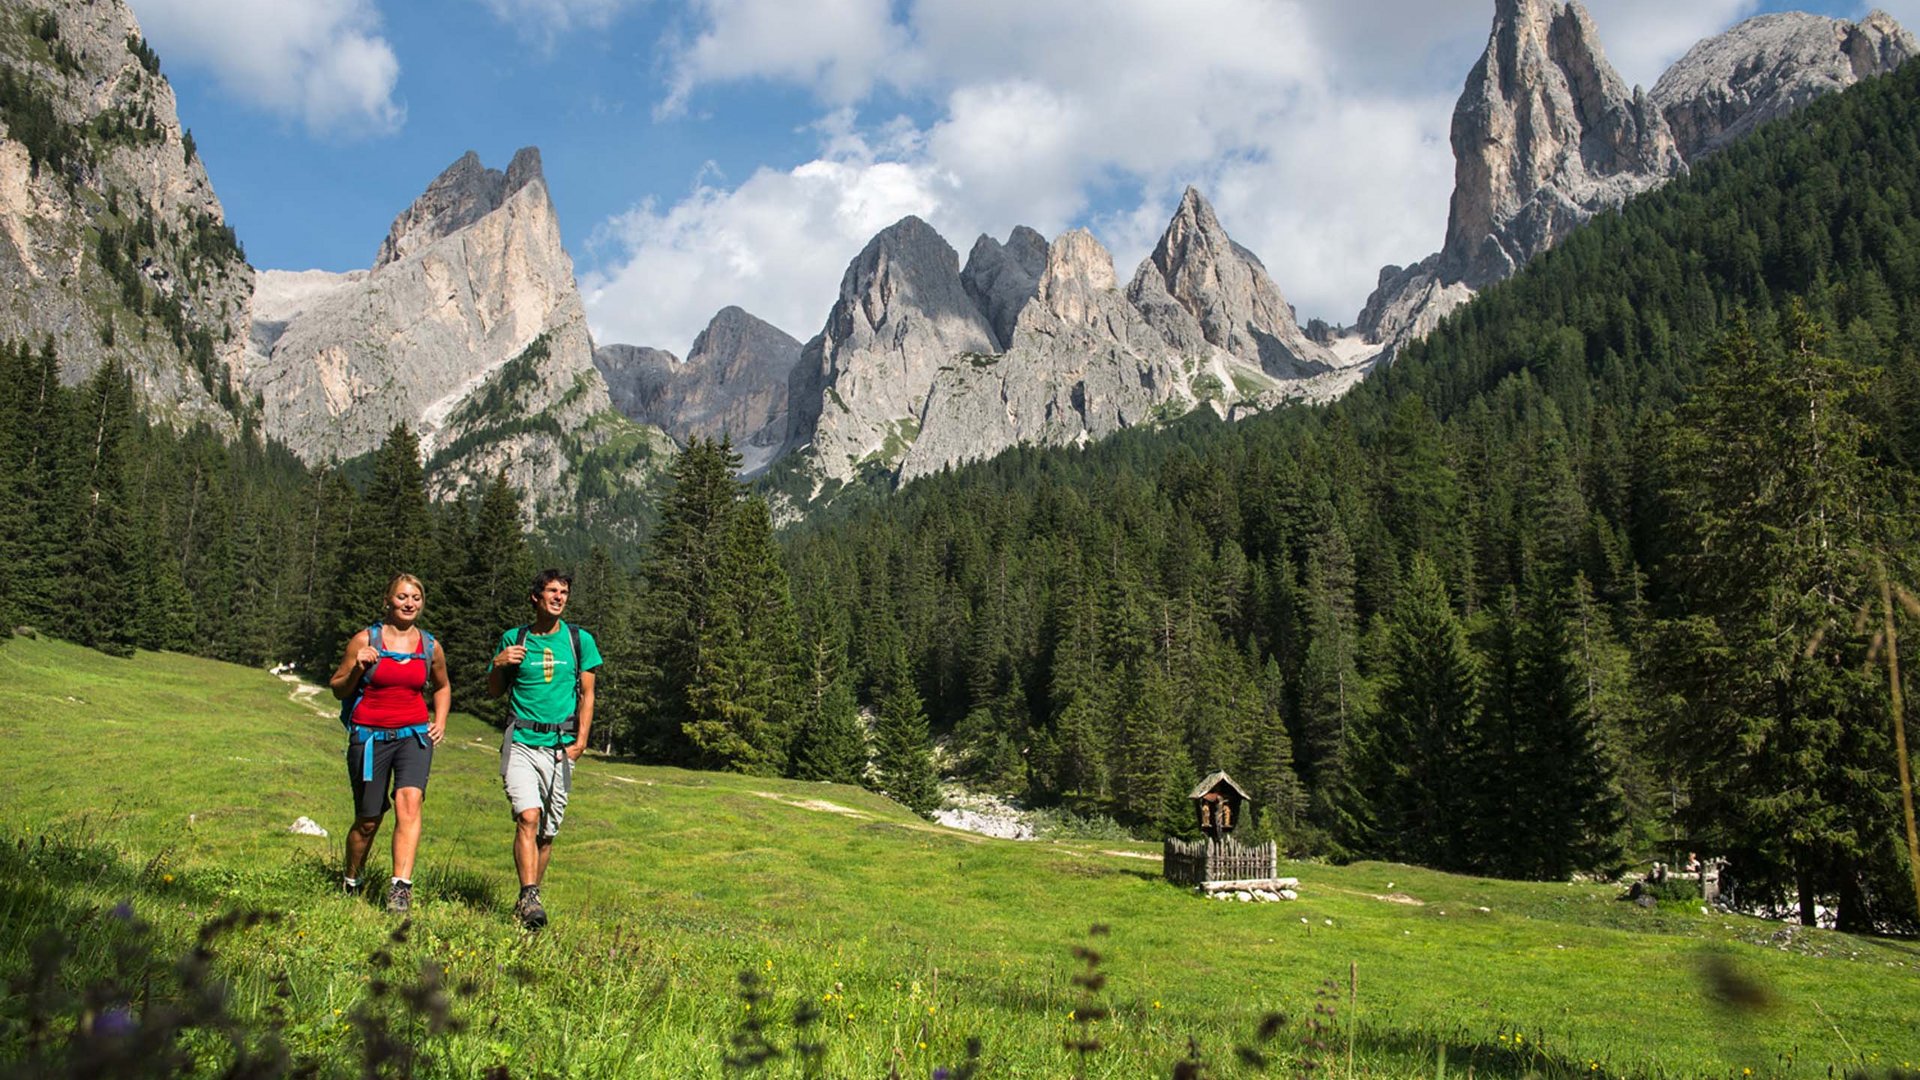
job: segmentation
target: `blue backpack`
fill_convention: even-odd
[[[432,660],[435,644],[433,636],[423,629],[419,630],[421,652],[408,654],[387,649],[382,642],[382,625],[376,622],[367,628],[369,646],[377,650],[378,656],[363,674],[352,695],[342,702],[340,721],[350,735],[350,745],[365,745],[362,775],[363,781],[372,781],[374,750],[376,742],[414,737],[426,748],[429,725],[423,724],[400,728],[374,728],[355,724],[352,718],[372,679],[373,672],[382,660],[422,660],[427,666],[427,676],[422,696],[430,695],[432,688]]]

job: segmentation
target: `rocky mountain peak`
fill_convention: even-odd
[[[977,239],[961,275],[963,286],[987,318],[995,333],[999,347],[1003,350],[1010,345],[1020,311],[1037,292],[1040,276],[1046,271],[1049,246],[1045,238],[1031,227],[1015,226],[1004,245],[984,233]]]
[[[1048,312],[1067,324],[1089,324],[1102,309],[1101,296],[1115,292],[1117,283],[1111,255],[1090,232],[1083,228],[1062,234],[1049,246],[1046,263],[1037,285],[1036,296]]]
[[[529,185],[539,183],[544,193],[544,177],[538,148],[526,147],[516,152],[506,171],[486,168],[476,152],[470,150],[443,171],[407,209],[397,216],[373,263],[376,269],[398,261],[474,223],[504,205],[507,200]]]
[[[1556,0],[1499,0],[1487,48],[1470,74],[1453,116],[1451,140],[1456,158],[1456,183],[1440,268],[1443,278],[1477,288],[1505,277],[1596,213],[1680,173],[1685,166],[1664,119],[1640,91],[1628,88],[1605,58],[1589,15],[1579,3]]]
[[[1299,327],[1293,310],[1256,256],[1233,241],[1220,224],[1211,205],[1197,189],[1189,186],[1152,254],[1141,264],[1127,294],[1176,348],[1194,348],[1192,329],[1178,316],[1180,310],[1197,323],[1201,340],[1278,376],[1291,379],[1329,369],[1332,358],[1323,347],[1309,340]]]
[[[810,446],[814,462],[826,477],[846,479],[869,462],[896,459],[919,426],[927,394],[941,366],[961,355],[991,355],[1000,351],[1000,339],[962,280],[956,252],[930,225],[910,215],[877,234],[851,262],[841,281],[840,293],[820,334],[806,345],[790,379],[787,447]]]
[[[606,345],[594,349],[593,362],[607,382],[615,409],[632,420],[659,427],[683,444],[693,436],[730,439],[742,458],[742,473],[751,473],[765,467],[785,439],[788,404],[788,378],[803,348],[796,339],[734,305],[719,311],[695,340],[684,362],[664,350],[627,345]]]
[[[246,339],[245,304],[254,280],[201,161],[179,120],[174,92],[125,0],[93,0],[89,3],[9,4],[0,13],[0,69],[11,87],[0,130],[0,340],[54,341],[64,381],[85,379],[108,356],[123,364],[153,416],[175,424],[207,422],[230,432],[246,404],[232,395]]]
[[[1681,151],[1691,162],[1821,95],[1843,89],[1862,79],[1889,72],[1919,52],[1914,37],[1884,12],[1875,11],[1859,23],[1802,13],[1769,14],[1753,17],[1721,34],[1701,41],[1661,77],[1650,95],[1673,131]]]

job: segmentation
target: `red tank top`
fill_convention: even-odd
[[[421,659],[399,660],[383,656],[374,667],[364,693],[354,711],[353,722],[368,727],[397,728],[427,723],[428,709],[423,693],[428,678],[427,663]]]

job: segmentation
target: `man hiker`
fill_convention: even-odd
[[[529,624],[503,632],[488,672],[488,697],[508,696],[508,722],[501,750],[501,775],[515,822],[514,860],[521,888],[514,914],[525,928],[537,931],[548,921],[538,893],[568,800],[574,766],[586,747],[593,717],[595,670],[603,662],[592,634],[560,620],[570,598],[571,577],[551,568],[535,576],[529,594],[534,616]]]

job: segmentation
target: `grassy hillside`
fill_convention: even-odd
[[[1084,1027],[1103,1045],[1084,1062],[1092,1076],[1169,1075],[1193,1042],[1213,1075],[1253,1075],[1235,1056],[1271,1011],[1288,1017],[1265,1047],[1277,1076],[1299,1072],[1316,1004],[1333,1007],[1327,1053],[1343,1069],[1350,1024],[1357,1075],[1432,1075],[1440,1068],[1485,1075],[1815,1075],[1920,1062],[1920,948],[1713,914],[1679,902],[1638,910],[1607,886],[1515,884],[1436,874],[1393,864],[1299,865],[1300,902],[1266,905],[1206,902],[1162,882],[1142,845],[998,842],[932,827],[857,789],[585,761],[545,894],[555,925],[532,939],[510,926],[509,829],[490,730],[457,716],[434,767],[413,934],[392,950],[402,972],[432,959],[472,992],[454,1002],[468,1029],[428,1040],[432,1075],[476,1076],[501,1063],[517,1076],[722,1075],[730,1039],[753,1013],[738,995],[740,972],[757,972],[772,996],[755,1006],[773,1043],[791,1047],[795,1006],[812,1003],[825,1076],[924,1076],[962,1061],[969,1036],[982,1039],[980,1077],[1066,1076],[1076,1067],[1063,1041],[1080,1033],[1073,947],[1099,922],[1106,1019]],[[99,916],[125,899],[177,956],[207,918],[243,907],[279,913],[279,921],[230,933],[216,947],[243,1014],[285,1001],[294,1053],[335,1054],[392,922],[375,907],[331,895],[338,838],[348,819],[339,727],[265,673],[165,653],[117,660],[60,643],[16,638],[0,647],[0,729],[13,758],[0,793],[0,977],[19,979],[45,926],[57,926],[76,943],[63,978],[90,979],[114,962],[115,920]],[[18,1056],[28,1002],[16,987],[4,1006],[4,1057]],[[331,840],[290,834],[286,827],[304,813],[334,832]],[[1725,1004],[1727,983],[1760,987],[1755,1010]],[[764,1071],[803,1075],[791,1053]],[[1358,972],[1357,1010],[1349,1007],[1349,967]]]

